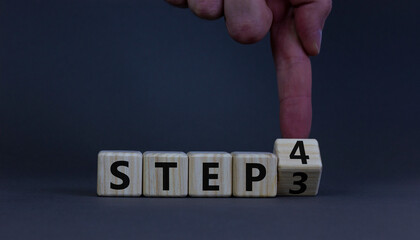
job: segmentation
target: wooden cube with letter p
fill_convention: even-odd
[[[278,195],[317,195],[322,171],[322,165],[318,143],[316,139],[276,139],[274,147],[274,152],[278,158]]]
[[[148,151],[143,154],[144,169],[143,176],[144,176],[143,183],[143,192],[144,196],[157,197],[185,197],[188,193],[188,158],[186,154],[182,152],[159,152],[161,151],[152,152]]]
[[[275,197],[277,192],[277,157],[271,153],[247,152],[232,152],[233,162],[233,195],[236,197]]]
[[[232,195],[232,158],[231,154],[224,152],[188,152],[189,162],[189,195],[193,197],[227,197]]]
[[[97,184],[97,196],[140,196],[142,193],[142,153],[137,151],[100,151],[98,155]]]

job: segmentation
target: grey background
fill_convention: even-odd
[[[207,238],[368,239],[418,238],[420,215],[420,163],[417,151],[420,118],[419,109],[419,32],[418,1],[336,1],[324,31],[322,54],[313,59],[313,101],[314,115],[311,137],[319,140],[324,168],[319,196],[306,198],[242,199],[233,198],[219,199],[96,198],[96,159],[98,151],[104,149],[159,150],[175,150],[272,151],[274,140],[280,136],[275,75],[268,38],[254,45],[239,45],[228,37],[223,19],[209,22],[197,19],[190,11],[173,8],[161,1],[64,0],[58,1],[0,0],[0,239],[43,238],[77,239],[88,238],[118,239],[185,238]]]

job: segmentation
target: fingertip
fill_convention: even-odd
[[[307,33],[303,32],[305,31],[298,31],[298,34],[306,53],[310,56],[314,56],[319,55],[321,49],[322,35],[322,30],[317,30]]]
[[[269,31],[271,26],[272,18],[271,11],[260,18],[255,20],[253,19],[238,19],[235,21],[231,21],[227,20],[226,24],[229,35],[236,41],[243,44],[250,44],[255,43],[261,40],[266,36]]]
[[[224,11],[227,29],[230,36],[236,41],[243,44],[249,44],[258,42],[266,36],[270,29],[272,23],[273,15],[271,11],[264,0],[249,0],[245,1],[241,0],[232,0],[228,1],[224,1]]]
[[[268,32],[268,28],[267,30],[264,26],[257,26],[260,24],[249,23],[245,22],[241,22],[243,23],[229,25],[227,26],[228,32],[231,37],[231,38],[240,43],[245,44],[250,44],[255,43],[261,40],[265,37]]]
[[[164,0],[168,3],[176,7],[182,8],[186,8],[188,7],[187,0]]]
[[[217,19],[221,17],[223,12],[223,1],[221,0],[189,0],[188,3],[189,8],[190,8],[195,15],[199,17],[204,19],[211,20]]]

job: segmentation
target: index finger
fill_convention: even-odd
[[[292,14],[293,10],[284,3],[280,3],[280,1],[271,1],[270,7],[273,12],[273,22],[271,30],[271,36],[272,50],[276,68],[280,106],[280,126],[283,138],[307,138],[310,132],[312,117],[311,92],[311,85],[312,81],[310,60],[302,46],[296,32],[294,20]]]

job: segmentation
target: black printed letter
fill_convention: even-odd
[[[118,167],[121,166],[129,167],[129,162],[127,161],[115,161],[111,166],[111,173],[122,180],[122,183],[118,185],[111,182],[110,185],[111,189],[120,190],[127,188],[129,185],[130,181],[129,177],[125,174],[119,171],[118,172]]]
[[[218,174],[209,174],[209,168],[217,168],[219,167],[219,163],[203,163],[203,191],[217,191],[219,190],[219,186],[217,185],[209,185],[209,180],[212,179],[218,179]]]
[[[175,162],[156,162],[155,165],[156,168],[163,168],[163,190],[169,190],[169,169],[171,168],[175,168],[177,167],[177,163]]]
[[[264,166],[264,165],[256,163],[247,163],[246,166],[246,191],[252,191],[252,182],[257,181],[261,181],[266,175],[266,169]],[[255,168],[259,170],[259,175],[254,177],[252,176],[252,172],[253,168]]]

